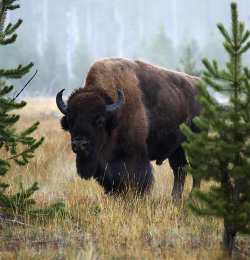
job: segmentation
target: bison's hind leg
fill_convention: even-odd
[[[180,146],[169,158],[169,162],[174,174],[174,183],[172,192],[171,196],[174,198],[181,198],[182,196],[184,186],[186,175],[186,173],[183,168],[187,163],[187,162],[184,151]]]
[[[174,174],[174,183],[172,192],[171,196],[174,198],[181,198],[182,196],[184,186],[186,175],[186,173],[183,168],[188,162],[187,163],[186,157],[184,151],[180,146],[169,158],[169,162]],[[200,188],[200,180],[197,179],[193,177],[193,186],[192,190],[195,188]],[[190,199],[191,197],[191,192],[190,194]]]

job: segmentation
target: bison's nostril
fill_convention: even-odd
[[[90,142],[88,138],[84,137],[75,137],[72,141],[72,148],[73,152],[77,153],[80,152],[88,152],[88,150]]]
[[[89,145],[90,141],[86,139],[87,140],[82,140],[82,145],[87,145],[85,146]]]
[[[83,151],[87,150],[87,146],[85,144],[81,143],[79,146],[79,148]]]

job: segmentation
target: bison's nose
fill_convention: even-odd
[[[88,138],[86,137],[75,137],[72,141],[72,149],[74,153],[79,153],[81,152],[86,154],[87,156],[89,153],[89,146],[90,142]]]

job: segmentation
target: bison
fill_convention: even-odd
[[[167,157],[174,174],[174,183],[172,193],[172,197],[181,197],[186,175],[182,167],[188,163],[181,145],[185,138],[179,128],[180,124],[184,123],[196,131],[195,127],[192,121],[194,117],[199,115],[202,106],[195,99],[197,92],[195,85],[199,78],[182,73],[169,70],[138,60],[130,60],[122,58],[105,58],[97,61],[91,66],[87,74],[84,87],[76,89],[70,96],[66,105],[62,98],[63,89],[56,96],[57,106],[64,115],[61,120],[61,125],[64,130],[70,132],[72,149],[76,156],[77,173],[82,178],[88,179],[92,177],[108,192],[123,192],[130,188],[135,189],[139,194],[150,188],[154,181],[153,171],[150,161],[155,161],[159,166]],[[192,187],[200,187],[200,182],[194,178]]]

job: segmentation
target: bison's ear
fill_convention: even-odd
[[[66,115],[65,117],[64,115],[61,120],[61,125],[63,130],[68,131],[69,129],[69,125],[67,119]]]
[[[109,134],[110,135],[111,135],[113,130],[119,125],[119,120],[117,116],[118,115],[112,114],[110,114],[107,119],[106,124],[106,129]]]

